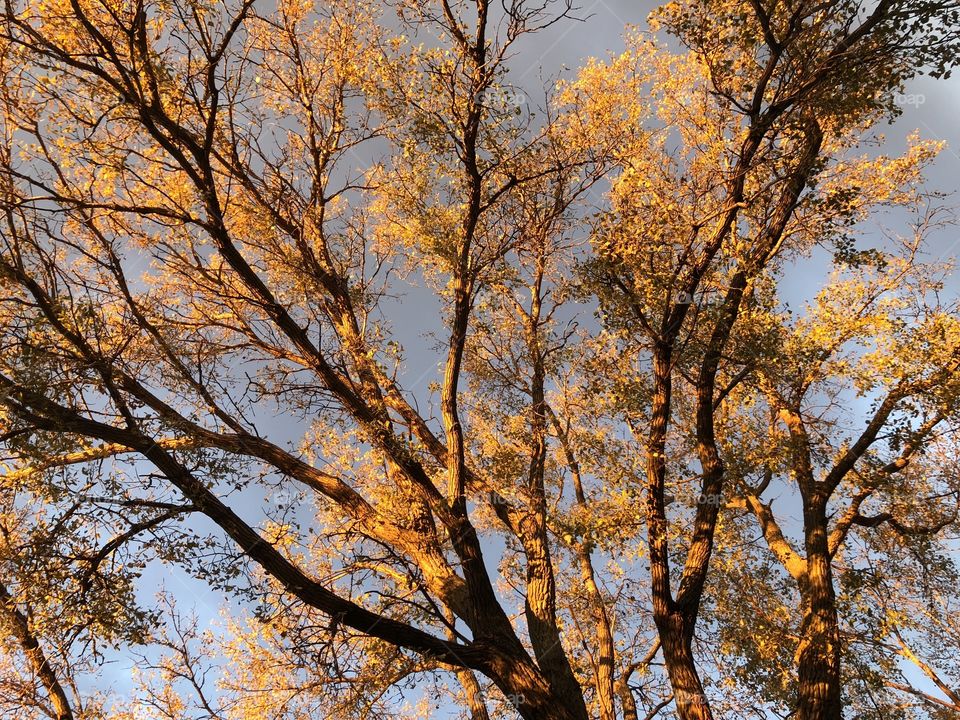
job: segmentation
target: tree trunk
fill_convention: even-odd
[[[665,663],[674,696],[677,716],[682,720],[713,720],[713,716],[695,665],[692,649],[692,627],[680,611],[674,610],[665,617],[656,618]]]
[[[623,720],[639,720],[637,705],[627,680],[621,678],[617,683],[616,688],[622,704],[623,712]]]
[[[582,720],[590,720],[581,687],[574,673],[562,643],[556,616],[556,587],[547,529],[547,504],[544,478],[547,454],[547,406],[545,398],[546,369],[540,340],[543,272],[541,265],[532,286],[532,299],[526,336],[533,371],[530,388],[532,402],[529,419],[531,444],[527,484],[529,510],[518,523],[519,537],[526,556],[526,596],[525,611],[530,640],[538,666],[558,698],[571,715]]]
[[[670,585],[670,556],[668,544],[668,522],[666,517],[664,494],[666,474],[666,439],[670,416],[672,385],[671,348],[659,344],[654,353],[654,392],[646,457],[647,489],[646,506],[653,612],[676,705],[676,713],[681,720],[714,720],[697,672],[692,651],[692,644],[699,592],[688,593],[688,597],[695,599],[687,612],[674,601]]]
[[[579,720],[582,716],[572,709],[560,698],[540,671],[528,657],[505,653],[503,648],[488,647],[488,656],[481,670],[487,677],[491,678],[506,698],[524,720]]]
[[[805,508],[805,517],[807,556],[807,574],[801,585],[803,613],[799,642],[795,658],[798,675],[798,693],[797,720],[841,720],[840,642],[837,610],[827,538],[827,522],[824,502],[815,501]]]
[[[556,622],[554,574],[546,542],[545,528],[538,526],[530,534],[524,533],[524,544],[527,556],[527,597],[525,605],[525,616],[528,624],[530,639],[538,666],[550,685],[559,702],[563,704],[571,716],[583,720],[588,720],[589,716],[581,688],[577,681],[563,647]]]
[[[491,720],[486,707],[483,691],[473,672],[468,669],[462,669],[457,671],[457,677],[461,685],[464,690],[467,703],[470,713],[470,720]]]
[[[46,657],[38,639],[31,628],[27,616],[19,610],[5,585],[0,582],[0,616],[7,622],[10,633],[24,654],[31,669],[42,684],[48,695],[51,708],[55,720],[74,720],[74,715],[68,698],[59,678]]]
[[[596,696],[599,713],[599,720],[616,720],[614,697],[615,696],[613,670],[615,649],[613,635],[601,593],[595,579],[592,562],[589,551],[583,543],[576,549],[581,571],[581,577],[593,610],[596,629],[596,641],[597,647],[595,656]]]

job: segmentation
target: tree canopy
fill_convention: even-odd
[[[960,317],[952,262],[931,248],[951,219],[947,197],[923,182],[943,144],[911,134],[904,153],[889,154],[877,129],[903,111],[898,99],[916,75],[948,76],[960,47],[960,5],[951,1],[673,0],[654,11],[647,29],[624,28],[625,49],[533,90],[520,86],[513,60],[532,34],[584,19],[568,0],[334,2],[226,0],[5,0],[0,25],[0,444],[0,717],[63,720],[448,717],[542,720],[960,718],[957,534],[960,499]],[[216,590],[224,604],[216,627],[158,581],[174,572]],[[120,697],[109,692],[110,659],[134,659],[136,688]]]

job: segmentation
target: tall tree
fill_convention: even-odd
[[[796,695],[784,701],[803,718],[839,718],[844,677],[833,567],[844,540],[937,534],[952,517],[867,509],[870,498],[886,498],[885,463],[910,462],[929,442],[949,442],[956,383],[954,309],[930,300],[935,269],[919,263],[917,243],[866,256],[842,239],[843,230],[878,206],[913,202],[912,188],[935,148],[919,142],[902,158],[854,158],[871,128],[895,111],[894,94],[923,67],[945,73],[956,45],[957,10],[950,3],[670,3],[657,21],[686,47],[676,52],[636,34],[629,50],[536,101],[511,85],[510,58],[524,38],[572,15],[568,2],[410,2],[356,3],[46,0],[6,2],[0,44],[3,93],[0,401],[6,461],[2,503],[19,525],[2,557],[6,613],[54,712],[78,713],[82,692],[63,692],[72,654],[54,661],[31,650],[78,627],[93,641],[160,645],[140,700],[163,716],[187,718],[191,702],[212,718],[362,716],[389,712],[389,694],[407,682],[458,703],[476,720],[517,712],[529,720],[652,718],[672,704],[684,720],[714,715],[695,654],[697,617],[728,621],[733,562],[709,579],[714,548],[726,562],[756,516],[777,562],[785,558],[762,491],[796,482],[804,506],[803,551],[784,566],[796,583]],[[175,564],[253,609],[218,645],[168,608],[166,634],[134,593],[144,568]],[[777,296],[778,272],[819,243],[837,249],[845,265],[801,321],[789,319]],[[808,405],[835,382],[850,382],[867,398],[887,390],[865,435],[847,445],[833,418],[812,415]],[[864,624],[877,655],[900,632],[903,656],[924,664],[930,644],[909,627]],[[942,493],[938,480],[917,464],[886,473],[909,479],[903,493]],[[757,554],[742,575],[770,593],[772,559]],[[885,344],[843,364],[830,355],[867,336]],[[838,318],[837,304],[867,303],[870,322]],[[888,426],[898,434],[889,458],[872,447]],[[216,698],[202,675],[209,662],[224,670]],[[829,523],[828,502],[849,497],[846,513]],[[610,189],[598,212],[588,214],[589,191]],[[756,693],[760,671],[728,678]],[[923,345],[912,363],[896,360],[900,347]]]
[[[956,20],[955,6],[882,3],[868,10],[855,3],[811,4],[679,2],[662,7],[658,17],[691,51],[675,58],[638,37],[628,54],[589,71],[579,84],[590,118],[602,134],[617,137],[621,172],[613,191],[613,208],[597,227],[598,258],[588,266],[588,277],[601,298],[604,319],[618,348],[644,369],[628,382],[622,415],[641,444],[646,461],[646,512],[653,610],[679,714],[684,718],[712,717],[691,649],[731,464],[718,441],[718,414],[735,389],[757,372],[753,346],[767,343],[752,327],[765,285],[794,253],[834,239],[836,226],[848,225],[874,189],[855,184],[868,169],[840,161],[843,153],[863,142],[873,125],[897,111],[892,101],[906,80],[926,66],[942,74],[951,60],[944,50],[957,40],[951,29],[941,35],[939,23]],[[839,641],[835,621],[821,616],[832,600],[826,500],[884,427],[895,404],[913,393],[903,388],[879,409],[866,433],[818,486],[811,457],[804,461],[808,484],[802,484],[808,561],[801,582],[806,614],[798,656],[798,717],[839,717]],[[672,559],[666,489],[671,472],[696,475],[699,498],[680,560]],[[639,121],[621,109],[646,92],[650,100]],[[931,388],[956,374],[949,363],[929,383]],[[904,184],[904,168],[879,168]],[[679,422],[676,447],[672,447],[671,424]],[[686,383],[681,397],[675,399],[674,384]],[[834,183],[817,185],[830,172]]]

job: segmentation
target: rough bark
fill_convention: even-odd
[[[682,720],[713,720],[713,715],[697,670],[692,650],[693,626],[680,611],[673,611],[665,617],[655,618],[661,640],[663,655],[674,697],[677,716]]]
[[[461,670],[457,672],[457,676],[464,690],[471,720],[490,720],[484,699],[482,689],[472,671],[468,670]]]
[[[666,436],[669,418],[672,386],[671,381],[670,354],[668,350],[660,347],[654,358],[655,392],[647,455],[648,496],[647,509],[654,619],[659,633],[666,668],[674,693],[677,715],[683,720],[712,720],[713,716],[695,665],[692,648],[696,611],[695,606],[677,606],[670,588],[670,566],[664,498]]]
[[[526,336],[532,369],[530,392],[532,402],[530,410],[530,456],[527,481],[529,509],[520,520],[518,527],[526,558],[526,592],[525,613],[532,647],[539,666],[560,700],[574,716],[587,720],[589,716],[583,694],[562,644],[556,613],[556,583],[547,530],[546,492],[544,479],[547,450],[547,405],[545,399],[546,374],[543,351],[540,340],[541,326],[543,268],[540,264],[535,278]]]
[[[24,654],[31,669],[46,691],[54,720],[73,720],[74,716],[70,702],[62,685],[30,625],[28,618],[16,605],[13,598],[4,584],[0,582],[0,616],[5,622],[12,636]]]
[[[594,662],[596,677],[595,690],[600,720],[616,720],[614,700],[615,694],[613,669],[615,657],[613,635],[606,607],[597,584],[590,554],[584,546],[577,549],[577,557],[585,590],[592,606],[595,623],[597,648]]]
[[[798,680],[797,720],[842,720],[840,662],[840,642],[836,602],[828,544],[825,502],[817,497],[805,502],[804,514],[807,561],[807,573],[801,585],[803,612],[799,644],[796,653]]]
[[[616,720],[615,699],[618,692],[614,678],[615,649],[612,628],[608,611],[598,584],[593,564],[591,546],[583,540],[574,548],[582,581],[593,611],[596,631],[595,637],[596,651],[593,662],[595,673],[595,690],[600,720]],[[546,410],[558,439],[568,468],[571,474],[577,505],[586,508],[587,502],[579,464],[567,431],[555,413],[547,405]],[[624,701],[624,717],[628,720],[628,704],[634,700],[624,681],[623,685],[626,690]]]

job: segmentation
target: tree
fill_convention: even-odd
[[[727,629],[737,599],[732,562],[710,577],[711,556],[729,559],[756,519],[773,555],[752,557],[742,576],[768,595],[787,575],[796,581],[796,694],[778,696],[768,676],[780,657],[765,657],[739,675],[709,672],[803,718],[839,718],[844,686],[840,618],[863,619],[838,604],[832,572],[849,537],[876,543],[863,557],[897,558],[910,535],[935,543],[954,515],[896,508],[897,499],[953,487],[917,457],[952,447],[957,394],[955,309],[932,301],[937,270],[919,262],[920,240],[882,252],[859,251],[846,236],[878,206],[918,204],[918,174],[935,149],[919,141],[904,158],[855,158],[871,127],[895,111],[894,94],[923,67],[944,75],[956,46],[957,9],[950,3],[809,4],[670,3],[657,21],[686,46],[676,54],[638,34],[624,55],[588,65],[576,81],[547,92],[541,109],[510,83],[510,57],[517,42],[575,13],[569,3],[398,2],[391,22],[376,3],[134,2],[22,0],[5,4],[0,46],[4,79],[0,398],[10,470],[2,483],[6,509],[35,508],[16,553],[3,557],[14,626],[27,605],[50,617],[51,638],[80,626],[96,641],[166,647],[143,689],[144,703],[167,717],[189,717],[188,691],[211,718],[384,714],[391,689],[410,681],[461,704],[475,720],[516,712],[531,720],[654,717],[672,702],[683,719],[714,716],[695,653],[700,613]],[[177,562],[208,584],[251,603],[253,617],[232,619],[230,638],[204,637],[168,607],[166,635],[132,592],[145,566]],[[778,272],[818,245],[836,249],[840,270],[808,313],[794,321],[777,298]],[[814,415],[809,405],[843,381],[879,403],[866,433],[848,445],[829,414]],[[761,494],[795,481],[804,504],[803,555],[793,551]],[[433,337],[441,368],[425,394],[409,366],[424,331]],[[903,678],[883,670],[893,626],[863,624],[879,659],[867,667],[896,694]],[[609,203],[588,215],[589,192],[607,178]],[[929,644],[899,625],[903,643],[920,660]],[[202,678],[208,663],[224,667],[218,698]],[[416,330],[405,330],[403,294],[416,298]],[[882,341],[844,360],[833,357],[866,337]],[[747,652],[758,638],[731,632],[730,646]],[[895,439],[889,458],[873,446],[889,427]],[[54,595],[30,589],[36,577],[56,578]],[[849,506],[831,525],[827,504],[844,497]],[[59,694],[34,664],[51,708]],[[905,346],[923,348],[909,363],[896,358]],[[862,317],[839,317],[852,302],[864,305]]]
[[[82,511],[78,503],[72,506],[72,511],[59,518],[60,528],[49,525],[43,509],[23,506],[5,509],[0,517],[0,552],[5,574],[0,580],[0,624],[5,642],[0,660],[0,716],[47,720],[99,720],[105,717],[106,694],[86,688],[84,681],[95,675],[104,659],[103,643],[123,643],[134,647],[143,643],[148,628],[157,622],[153,615],[136,611],[129,573],[117,570],[101,572],[96,586],[87,585],[79,598],[67,581],[73,569],[68,558],[79,549],[72,534],[61,530],[74,525]],[[35,552],[43,546],[45,553]]]
[[[911,169],[925,152],[892,163],[838,162],[842,152],[857,146],[874,123],[891,113],[891,98],[923,60],[942,58],[937,45],[925,45],[918,57],[916,44],[904,37],[944,8],[878,6],[870,13],[855,5],[775,7],[719,3],[672,3],[661,10],[661,19],[693,52],[671,63],[659,49],[644,46],[594,72],[613,88],[593,114],[603,131],[621,132],[623,117],[605,111],[649,90],[654,127],[628,122],[610,220],[598,228],[600,253],[590,272],[619,352],[645,368],[632,378],[622,415],[642,444],[646,456],[647,526],[654,614],[680,716],[688,718],[712,717],[694,662],[692,644],[725,490],[731,487],[728,467],[744,463],[731,448],[723,448],[722,405],[740,399],[742,386],[757,383],[759,356],[773,352],[779,364],[766,382],[779,382],[783,362],[804,364],[805,349],[770,345],[774,326],[758,308],[771,307],[769,280],[785,260],[817,243],[837,242],[840,251],[850,251],[843,233],[867,204],[902,202]],[[840,718],[840,640],[837,627],[826,506],[833,492],[885,428],[898,422],[893,411],[899,402],[952,382],[954,341],[948,339],[915,371],[928,378],[917,385],[906,379],[881,404],[864,434],[840,454],[821,482],[814,477],[820,460],[794,447],[780,447],[777,460],[798,452],[806,459],[789,470],[797,476],[803,500],[806,559],[785,555],[777,541],[771,547],[801,587],[805,614],[797,652],[797,717]],[[669,471],[696,474],[699,500],[673,592],[666,492]],[[923,420],[900,462],[906,463],[939,422],[955,414],[955,402],[948,392],[947,405]],[[801,410],[785,408],[783,399],[772,404],[773,417],[789,425],[793,442],[804,446]],[[778,540],[776,528],[754,498],[748,500],[769,540]],[[688,384],[684,410],[674,410],[674,377]],[[838,543],[851,522],[861,522],[855,505],[835,532]],[[796,375],[801,397],[813,382],[806,366]],[[919,315],[952,318],[954,308],[919,310]],[[679,448],[667,447],[676,414],[679,418]],[[865,259],[849,252],[841,258],[855,267]],[[826,353],[845,348],[852,338],[842,337]],[[811,323],[813,333],[824,332],[830,321]],[[768,467],[762,490],[778,469]],[[922,321],[903,330],[925,332]],[[899,282],[907,271],[900,268],[890,279]],[[858,385],[861,395],[874,389]]]

